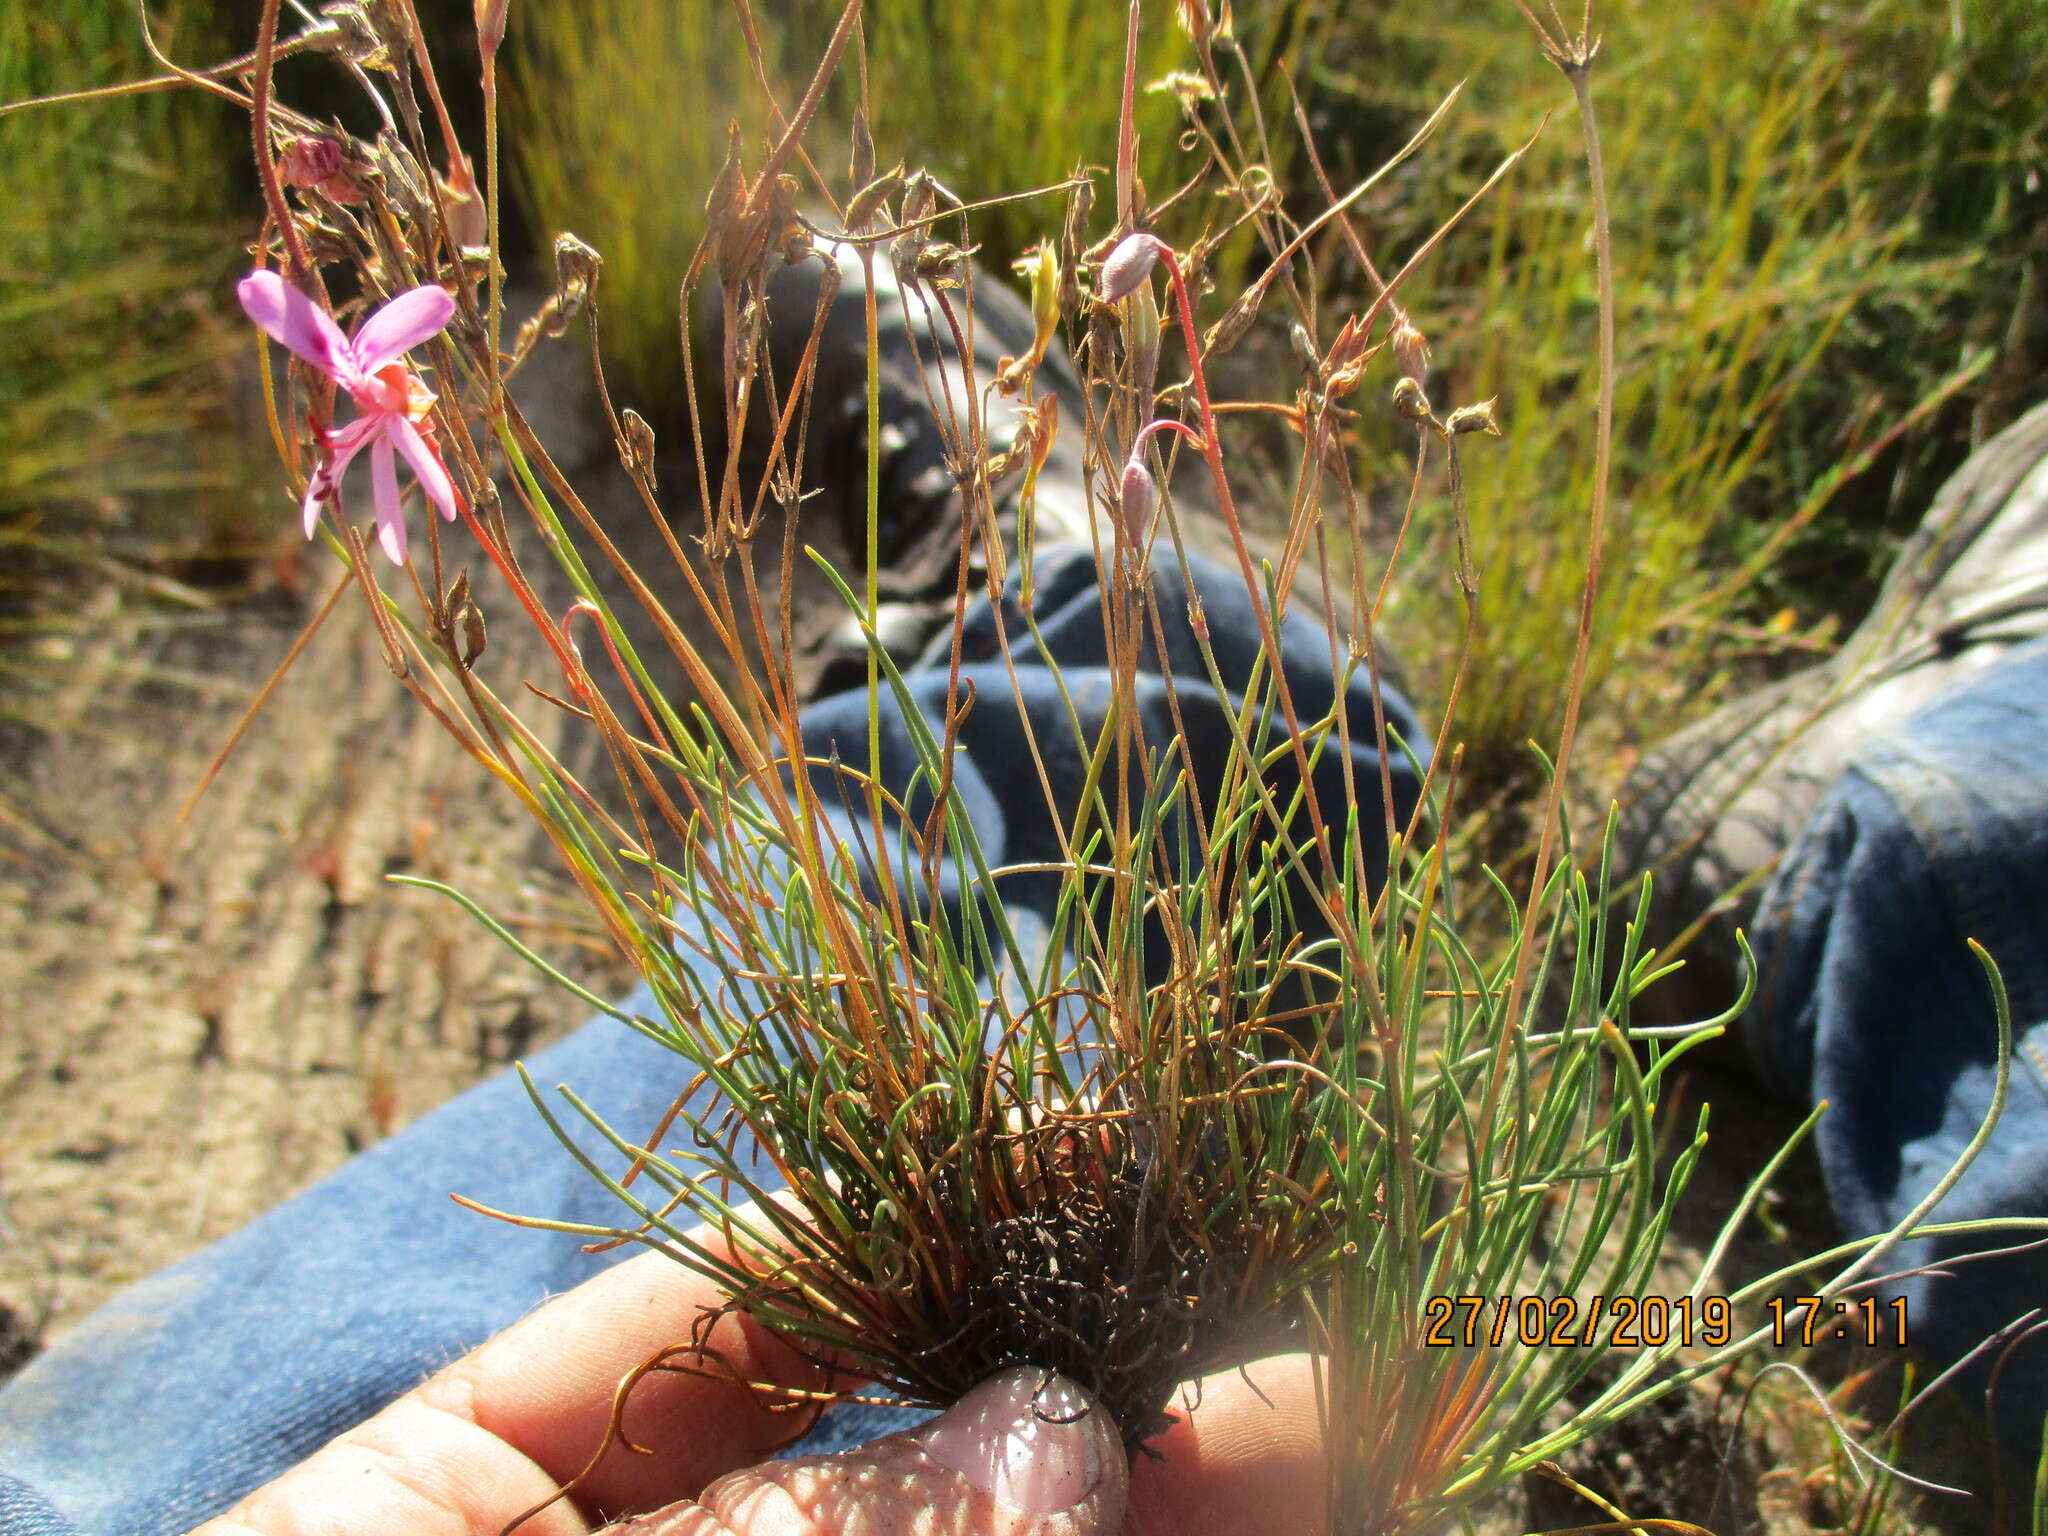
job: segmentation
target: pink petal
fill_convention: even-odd
[[[389,432],[379,437],[371,451],[376,520],[380,542],[386,554],[393,563],[402,565],[406,562],[407,539],[401,498]]]
[[[351,344],[356,365],[369,374],[443,330],[455,311],[455,301],[443,288],[425,284],[402,293],[383,305],[361,326]]]
[[[350,360],[349,344],[333,321],[315,301],[289,284],[276,272],[261,269],[240,281],[236,292],[246,313],[266,334],[334,378],[343,379]]]
[[[360,416],[343,428],[326,433],[323,438],[323,444],[333,454],[338,456],[336,462],[344,465],[363,447],[384,430],[384,417],[373,413]]]
[[[392,416],[388,430],[390,438],[414,470],[428,499],[440,510],[445,520],[454,521],[458,506],[452,484],[437,454],[421,436],[411,422],[400,416]]]
[[[324,443],[330,454],[329,460],[310,477],[302,510],[305,535],[310,540],[316,531],[321,506],[336,495],[343,475],[357,453],[380,432],[380,418],[366,415],[339,431],[325,435]]]
[[[304,537],[310,541],[316,534],[322,508],[331,495],[332,488],[323,471],[316,471],[309,480],[302,506]]]

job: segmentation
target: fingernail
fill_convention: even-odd
[[[1016,1367],[983,1382],[918,1434],[928,1454],[1011,1508],[1030,1514],[1050,1514],[1073,1507],[1095,1490],[1104,1473],[1102,1412],[1084,1390],[1063,1378],[1034,1367]]]

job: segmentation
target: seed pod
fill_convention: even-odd
[[[927,171],[921,168],[910,172],[904,180],[900,222],[906,225],[920,225],[928,221],[937,207],[937,184]]]
[[[622,435],[620,440],[621,456],[625,468],[637,478],[644,476],[649,491],[654,488],[655,436],[652,428],[637,411],[627,407],[621,414]]]
[[[1071,314],[1078,309],[1082,298],[1077,271],[1079,254],[1084,248],[1084,235],[1092,209],[1093,197],[1092,183],[1082,178],[1070,191],[1060,248],[1063,259],[1063,278],[1060,294],[1061,312]]]
[[[1203,350],[1210,354],[1220,354],[1236,344],[1250,328],[1257,315],[1263,290],[1255,286],[1239,297],[1203,338]]]
[[[472,602],[466,601],[457,614],[463,631],[463,645],[459,663],[465,671],[472,670],[487,647],[487,630],[481,610]]]
[[[957,286],[963,264],[979,247],[972,247],[965,251],[952,242],[938,241],[922,246],[917,253],[914,270],[918,278],[930,281],[943,281]]]
[[[894,196],[904,185],[906,174],[904,165],[899,161],[895,166],[861,188],[847,206],[845,218],[847,229],[858,232],[866,228],[888,199]]]
[[[1357,315],[1348,317],[1332,341],[1324,365],[1333,373],[1349,367],[1363,358],[1367,351],[1367,334]]]
[[[1477,432],[1484,432],[1498,437],[1504,435],[1496,417],[1497,395],[1479,403],[1459,408],[1451,413],[1446,424],[1446,431],[1453,436]]]
[[[851,182],[856,186],[864,186],[873,180],[875,169],[874,147],[864,108],[856,103],[853,109],[849,174]]]
[[[1141,284],[1125,303],[1125,345],[1130,367],[1131,380],[1140,393],[1141,407],[1149,400],[1156,380],[1160,353],[1161,325],[1160,313],[1150,284]]]
[[[558,291],[579,288],[586,291],[594,284],[603,258],[596,249],[572,233],[564,232],[555,237],[554,251]]]
[[[444,597],[436,621],[444,626],[451,626],[456,620],[461,610],[470,601],[470,589],[468,572],[466,567],[457,572]]]
[[[1319,373],[1322,364],[1314,340],[1307,328],[1298,320],[1289,320],[1288,336],[1296,358],[1306,373],[1313,376]]]

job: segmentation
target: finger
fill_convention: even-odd
[[[605,1443],[619,1383],[661,1349],[695,1342],[705,1310],[724,1307],[727,1297],[710,1281],[692,1274],[664,1255],[648,1253],[571,1292],[428,1385],[466,1396],[475,1421],[564,1481],[578,1474]],[[702,1339],[704,1353],[686,1352],[631,1387],[620,1424],[622,1435],[646,1455],[614,1445],[577,1490],[577,1501],[601,1518],[637,1513],[695,1493],[726,1472],[776,1453],[804,1433],[817,1414],[799,1398],[774,1396],[773,1388],[808,1394],[831,1386],[827,1373],[750,1317],[725,1312]]]
[[[839,1455],[790,1459],[738,1471],[712,1484],[697,1502],[682,1504],[613,1528],[606,1536],[1113,1536],[1121,1527],[1127,1487],[1126,1459],[1118,1430],[1080,1387],[1036,1368],[1019,1367],[989,1378],[936,1420]]]
[[[1328,1464],[1310,1355],[1294,1354],[1263,1360],[1201,1380],[1180,1406],[1195,1402],[1170,1429],[1148,1442],[1132,1467],[1126,1531],[1131,1536],[1256,1536],[1275,1531],[1321,1536],[1327,1530],[1326,1483]]]
[[[725,1301],[717,1286],[658,1253],[619,1265],[554,1300],[202,1528],[208,1536],[295,1536],[316,1526],[323,1536],[490,1536],[581,1472],[606,1437],[620,1380],[663,1348],[690,1341],[702,1315]],[[522,1527],[522,1536],[574,1536],[597,1520],[656,1507],[699,1491],[716,1476],[775,1452],[803,1428],[807,1414],[773,1413],[745,1381],[809,1391],[825,1386],[825,1373],[749,1319],[728,1313],[706,1335],[708,1375],[655,1373],[631,1392],[621,1426],[627,1438],[653,1452],[643,1456],[614,1445],[577,1492]]]

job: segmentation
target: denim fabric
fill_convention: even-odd
[[[1965,939],[1977,939],[1998,963],[2011,1004],[2015,1042],[2008,1103],[1994,1137],[1934,1215],[1936,1220],[2048,1216],[2048,640],[2027,645],[1867,741],[1763,893],[1756,926],[1761,989],[1743,1029],[1765,1075],[1788,1092],[1830,1105],[1815,1134],[1829,1199],[1846,1237],[1888,1230],[1935,1185],[1975,1134],[1991,1104],[1997,1051],[1993,994]],[[2048,1248],[1964,1260],[1964,1255],[2025,1243],[2031,1235],[1914,1240],[1879,1262],[1885,1273],[1943,1266],[1893,1283],[1888,1294],[1906,1296],[1909,1340],[1932,1364],[1948,1364],[2025,1312],[2048,1305]],[[2031,1461],[2048,1407],[2048,1334],[2019,1346],[1998,1377],[1996,1407],[2001,1434]],[[1983,1357],[1960,1381],[1980,1397],[1995,1357]]]
[[[253,1225],[127,1292],[89,1318],[0,1392],[0,1536],[148,1536],[182,1529],[217,1512],[601,1264],[566,1235],[514,1230],[450,1205],[451,1190],[501,1208],[599,1224],[621,1219],[612,1197],[551,1145],[516,1079],[502,1076],[452,1101]],[[1020,734],[1026,715],[1043,745],[1056,794],[1077,794],[1085,760],[1068,720],[1069,698],[1085,733],[1100,731],[1110,697],[1094,562],[1084,551],[1045,552],[1032,600],[1048,652],[1062,665],[1065,699],[1010,600],[1016,693],[998,651],[996,615],[984,601],[968,617],[965,675],[979,695],[962,732],[957,786],[992,864],[1056,857],[1043,791]],[[615,1126],[652,1125],[688,1073],[681,1061],[618,1022],[600,1016],[529,1063],[538,1084],[571,1083]],[[1213,783],[1230,727],[1206,679],[1186,616],[1189,595],[1172,560],[1154,565],[1171,676],[1195,681],[1177,694],[1200,784]],[[1225,686],[1244,688],[1260,649],[1255,618],[1238,575],[1199,565],[1194,574]],[[1284,668],[1303,719],[1328,711],[1334,690],[1326,631],[1291,614],[1280,635]],[[867,698],[828,699],[806,711],[806,744],[813,752],[866,761]],[[852,1407],[830,1416],[805,1450],[840,1449],[902,1424],[902,1414]],[[1169,742],[1168,683],[1148,644],[1136,698],[1150,743]],[[909,783],[916,759],[893,701],[881,712],[881,757],[898,786]],[[1002,898],[1021,923],[1048,916],[1049,883],[1006,886]],[[937,670],[907,679],[917,706],[935,714],[950,682]],[[1413,760],[1392,765],[1398,815],[1406,817],[1420,788]],[[1325,801],[1343,801],[1343,766],[1331,750],[1314,768]],[[1424,739],[1405,703],[1387,695],[1389,725],[1420,751]],[[1382,784],[1377,755],[1361,744],[1351,763],[1362,792]],[[1372,718],[1363,673],[1350,686],[1355,719]],[[644,988],[624,1008],[653,1011]]]

